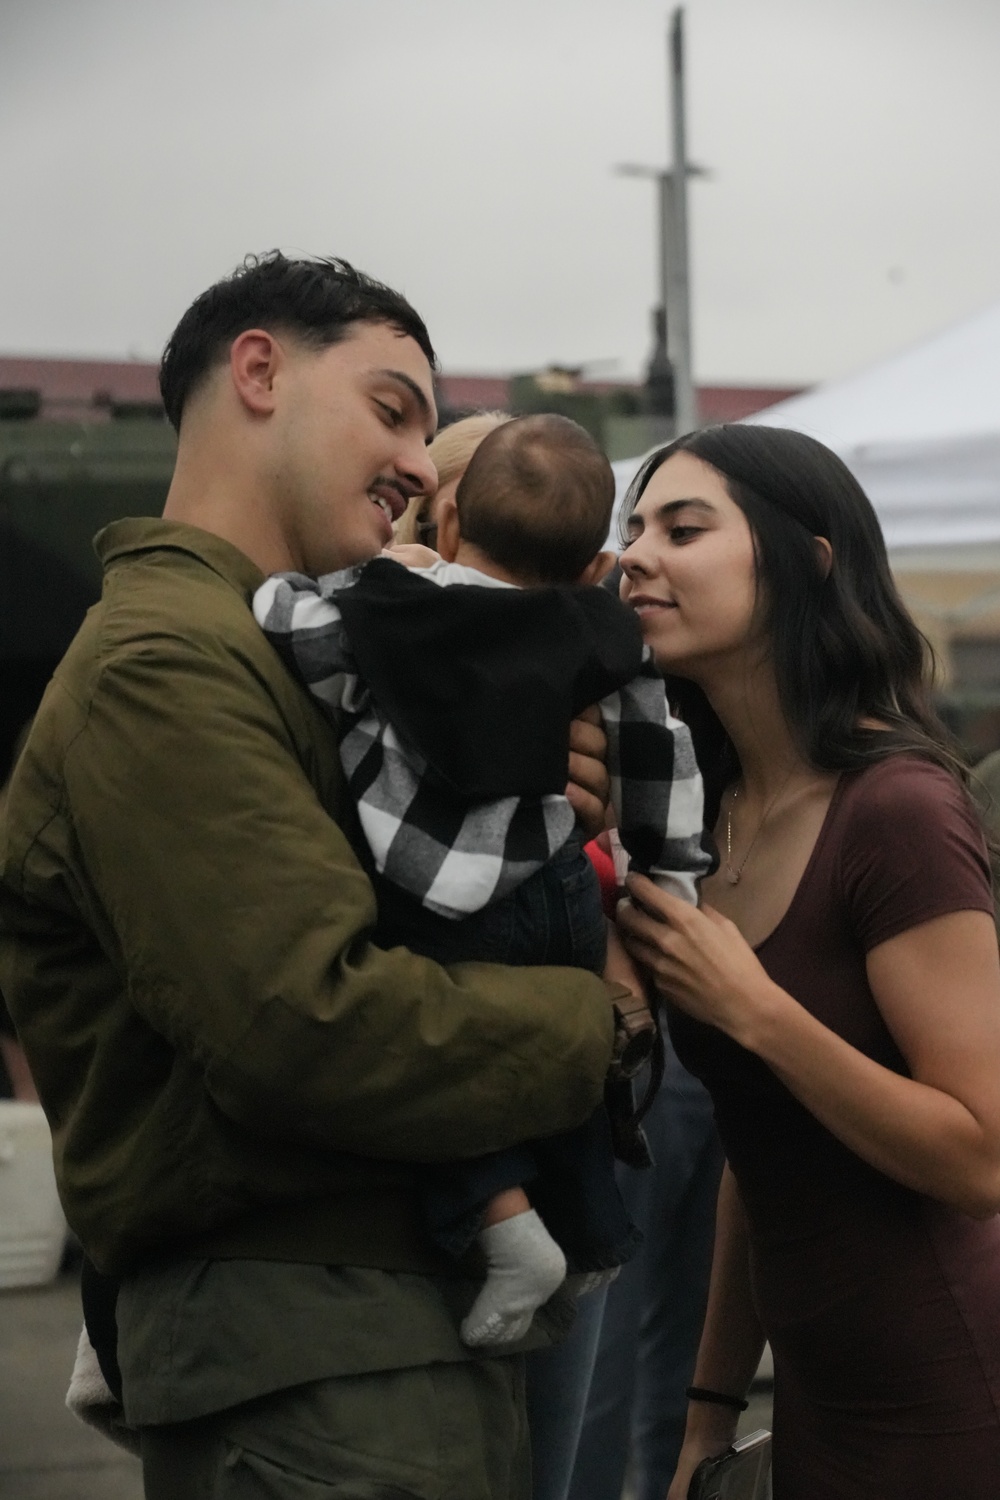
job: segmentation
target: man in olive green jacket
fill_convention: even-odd
[[[126,1420],[141,1431],[146,1496],[452,1496],[476,1500],[525,1495],[525,1446],[518,1357],[476,1359],[458,1340],[457,1324],[477,1288],[441,1261],[420,1232],[407,1163],[470,1157],[576,1125],[596,1106],[613,1050],[612,991],[590,973],[466,964],[447,970],[405,951],[372,948],[373,894],[351,850],[352,814],[329,725],[256,628],[248,603],[266,572],[324,573],[374,556],[409,497],[437,485],[425,447],[435,428],[431,350],[424,325],[403,299],[340,263],[289,261],[276,254],[248,264],[194,303],[167,346],[160,378],[168,415],[180,431],[177,465],[163,520],[119,521],[99,537],[105,589],[53,679],[13,778],[0,837],[0,977],[52,1126],[57,1174],[68,1219],[97,1268],[119,1278],[119,1346]],[[577,779],[593,784],[586,725],[577,726]]]

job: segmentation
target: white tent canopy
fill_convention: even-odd
[[[992,565],[1000,539],[1000,308],[998,304],[915,347],[854,376],[838,380],[768,408],[748,419],[752,423],[793,428],[818,438],[839,453],[857,477],[877,510],[890,550],[990,547]],[[614,465],[621,490],[637,469],[640,459]]]
[[[811,434],[843,454],[870,444],[932,443],[988,434],[1000,437],[1000,303],[900,354],[858,373],[772,406],[748,419],[752,422],[791,427]]]

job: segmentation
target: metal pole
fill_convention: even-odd
[[[671,199],[671,174],[666,171],[655,172],[658,194],[659,222],[659,265],[660,287],[659,303],[667,314],[670,297],[670,266],[673,253],[673,240],[675,236]]]
[[[671,132],[673,148],[673,169],[664,190],[671,202],[667,221],[672,232],[666,260],[667,300],[669,351],[675,374],[678,432],[682,433],[695,428],[697,417],[692,368],[687,202],[688,167],[686,153],[684,82],[683,7],[678,7],[672,12],[668,41],[668,60],[671,83]]]

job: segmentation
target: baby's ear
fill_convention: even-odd
[[[438,502],[435,515],[437,526],[437,550],[446,562],[455,562],[461,543],[461,534],[458,511],[455,500],[450,497],[444,497]]]
[[[617,561],[617,554],[612,551],[602,551],[595,556],[583,571],[577,580],[578,585],[597,585],[613,569]]]

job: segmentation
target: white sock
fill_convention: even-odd
[[[575,1297],[587,1295],[613,1282],[620,1272],[621,1266],[615,1266],[607,1269],[575,1273],[571,1273],[567,1278],[567,1290],[571,1291]]]
[[[535,1312],[552,1294],[565,1278],[566,1264],[562,1251],[549,1234],[537,1213],[532,1209],[481,1230],[477,1240],[487,1261],[487,1278],[473,1306],[461,1325],[461,1338],[467,1346],[499,1345],[516,1341],[525,1335]]]

